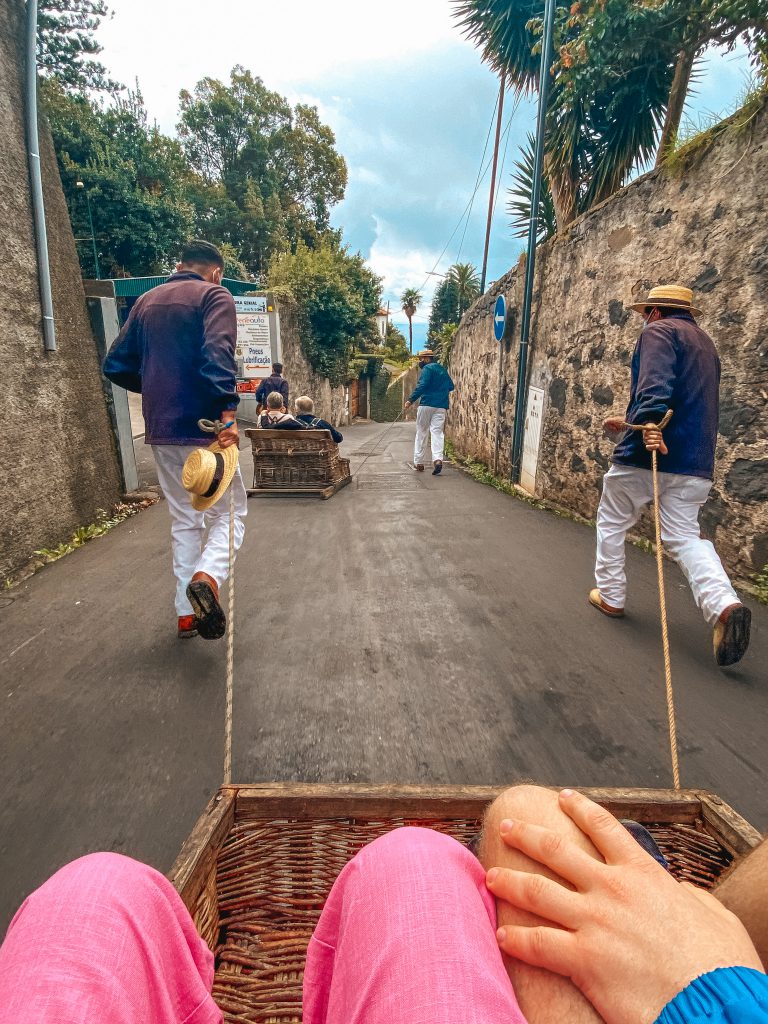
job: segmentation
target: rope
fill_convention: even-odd
[[[663,552],[661,534],[660,505],[657,460],[657,451],[653,449],[651,453],[652,461],[652,473],[654,500],[654,511],[657,571],[661,625],[669,735],[674,790],[681,790],[676,719],[670,657],[663,562]],[[656,429],[662,430],[668,423],[673,412],[669,409]],[[651,425],[637,425],[625,423],[626,428],[634,430],[645,430]]]
[[[234,539],[235,509],[234,480],[229,485],[230,497],[228,551],[228,598],[225,708],[225,731],[223,785],[230,785],[232,780],[232,748],[234,661],[234,588],[235,556]],[[199,419],[198,426],[204,431],[218,435],[224,427],[224,423],[218,420]]]
[[[227,633],[226,679],[225,741],[224,760],[224,773],[223,782],[225,786],[232,783],[232,734],[233,712],[234,656],[234,583],[235,561],[234,540],[235,502],[233,480],[230,484],[229,554]]]

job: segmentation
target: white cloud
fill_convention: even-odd
[[[419,313],[414,319],[426,321],[434,289],[440,278],[427,276],[440,254],[426,247],[404,246],[395,227],[374,214],[373,218],[376,225],[376,238],[372,245],[367,262],[374,272],[383,277],[384,300],[390,299],[393,309],[399,308],[399,297],[406,288],[413,287],[420,289],[423,297]]]
[[[108,0],[114,16],[102,25],[98,36],[104,48],[102,58],[115,78],[131,84],[137,76],[149,109],[165,130],[170,130],[176,122],[178,90],[191,87],[203,76],[226,78],[234,65],[241,64],[263,78],[268,87],[287,92],[292,83],[306,82],[347,68],[372,77],[377,65],[435,49],[460,37],[451,15],[450,0],[387,0],[387,4],[346,0],[294,0],[280,5],[262,0],[198,0]]]

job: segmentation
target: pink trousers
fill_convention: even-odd
[[[495,905],[484,884],[484,872],[478,861],[455,840],[428,829],[400,828],[366,846],[343,870],[331,891],[309,946],[304,981],[303,1024],[525,1024],[495,941]],[[94,854],[67,865],[27,899],[14,918],[0,952],[0,1023],[16,1024],[220,1024],[223,1016],[212,1001],[213,958],[171,884],[155,870],[116,854]]]

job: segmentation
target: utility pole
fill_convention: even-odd
[[[528,353],[529,347],[530,325],[536,254],[536,246],[539,229],[538,217],[541,191],[548,97],[551,73],[554,21],[556,0],[546,0],[544,18],[539,84],[538,114],[527,250],[523,306],[521,317],[521,335],[515,401],[515,409],[511,458],[512,482],[517,483],[520,478],[524,428]]]
[[[92,250],[95,268],[96,277],[97,281],[101,279],[100,270],[93,223],[89,193],[82,181],[77,181],[75,186],[79,189],[83,189],[85,193],[92,245]]]
[[[501,74],[496,130],[493,158],[486,231],[480,289],[482,295],[485,291],[486,278],[491,226],[494,203],[498,156],[500,141],[506,74],[504,69]]]

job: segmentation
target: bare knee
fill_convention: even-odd
[[[507,818],[514,819],[543,827],[567,836],[599,859],[599,855],[591,842],[562,810],[556,790],[531,784],[522,784],[505,789],[488,808],[484,817],[482,835],[477,855],[485,867],[498,866],[512,858],[518,859],[523,856],[505,845],[500,835],[500,823]]]

